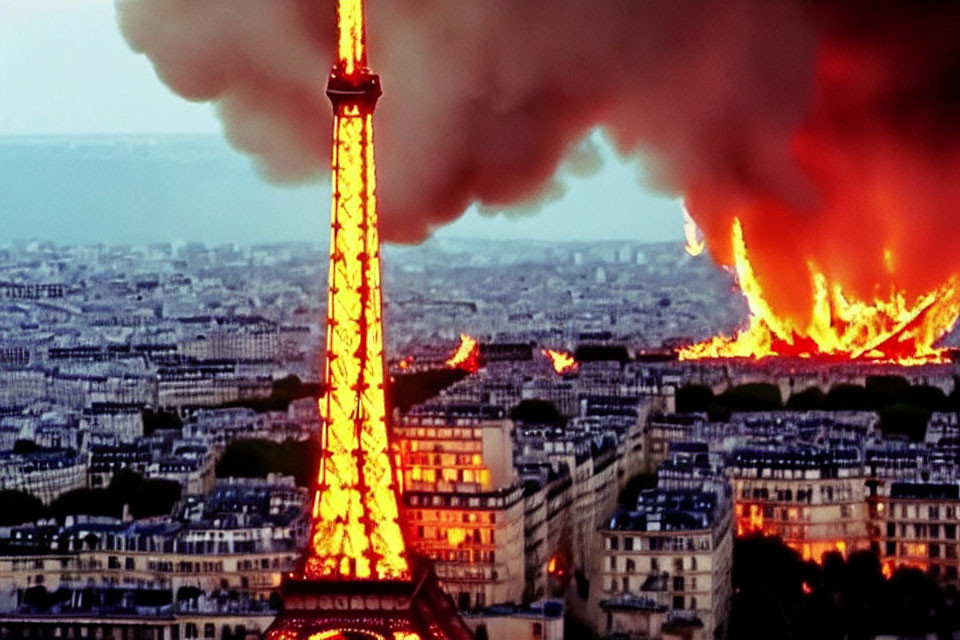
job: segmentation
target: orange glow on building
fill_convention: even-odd
[[[755,504],[750,504],[736,503],[734,512],[735,516],[735,524],[737,537],[747,536],[752,534],[771,535],[777,535],[777,532],[769,531],[764,525],[763,509],[761,505]]]
[[[460,334],[460,342],[455,352],[446,362],[447,366],[451,368],[455,368],[474,373],[480,369],[480,353],[479,344],[477,340],[466,334]]]
[[[562,374],[574,371],[578,368],[578,363],[572,354],[568,352],[559,350],[543,349],[542,352],[550,361],[552,366],[556,373]]]
[[[952,278],[934,290],[909,301],[902,291],[892,289],[887,293],[879,292],[873,300],[860,300],[849,297],[839,283],[832,282],[811,262],[808,266],[814,300],[807,319],[780,317],[768,303],[750,260],[740,221],[735,218],[732,228],[733,267],[740,290],[747,300],[750,315],[749,326],[730,337],[720,336],[680,349],[681,360],[736,357],[753,359],[771,356],[814,357],[873,362],[894,362],[906,365],[945,361],[945,351],[934,346],[939,339],[952,329],[960,312],[960,279]],[[890,270],[895,266],[895,254],[887,251],[885,261]]]
[[[846,558],[848,551],[848,544],[846,540],[813,540],[793,539],[784,536],[785,526],[780,522],[771,522],[764,517],[763,505],[737,502],[734,507],[735,536],[740,537],[755,535],[778,537],[782,538],[785,545],[799,553],[804,561],[810,561],[820,564],[825,553],[838,552]],[[792,508],[788,510],[788,521],[797,521],[799,514],[796,509]]]
[[[307,578],[404,579],[411,577],[400,527],[385,415],[384,365],[379,246],[372,130],[373,103],[380,92],[377,78],[366,69],[363,36],[363,8],[361,0],[339,0],[339,57],[327,90],[334,103],[334,129],[330,255],[324,396],[320,399],[323,455],[314,503],[311,542],[304,572]]]

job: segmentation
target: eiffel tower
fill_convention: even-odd
[[[320,402],[322,425],[322,458],[312,511],[311,537],[298,570],[285,578],[280,588],[284,609],[266,632],[266,640],[467,640],[473,636],[459,617],[452,599],[442,591],[430,566],[408,553],[399,522],[396,477],[389,446],[386,409],[378,225],[376,206],[372,116],[381,91],[379,77],[367,67],[363,0],[338,0],[337,60],[328,79],[327,93],[333,105],[334,122],[331,230],[326,331],[325,393]]]

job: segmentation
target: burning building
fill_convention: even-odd
[[[782,315],[769,303],[749,257],[741,222],[735,218],[732,229],[733,269],[740,290],[747,300],[750,314],[748,326],[731,337],[719,336],[679,350],[681,359],[784,356],[908,364],[939,362],[946,358],[945,350],[936,347],[936,343],[952,329],[960,312],[960,280],[954,277],[935,289],[912,299],[892,286],[886,296],[879,293],[872,300],[851,298],[839,283],[829,281],[812,261],[808,264],[813,300],[807,318]]]

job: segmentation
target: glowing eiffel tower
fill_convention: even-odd
[[[267,640],[383,639],[387,640],[466,639],[472,637],[458,615],[451,599],[440,588],[432,571],[408,555],[398,519],[395,472],[391,462],[386,417],[378,225],[376,208],[372,115],[381,92],[379,77],[367,68],[363,0],[338,0],[338,56],[326,89],[334,108],[331,229],[325,377],[325,392],[320,404],[322,420],[322,460],[313,506],[311,536],[300,571],[286,578],[281,589],[285,609],[266,632]]]

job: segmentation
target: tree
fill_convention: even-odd
[[[158,430],[181,430],[183,426],[182,420],[176,413],[159,410],[143,409],[142,416],[145,435],[150,435]]]
[[[14,444],[13,451],[16,454],[31,454],[47,450],[33,441],[34,440],[22,439],[17,439]]]
[[[422,403],[438,395],[442,390],[466,377],[469,373],[460,369],[444,368],[393,376],[388,387],[388,406],[391,410],[395,408],[405,412],[415,405]]]
[[[513,407],[510,412],[510,418],[516,422],[522,422],[530,424],[537,424],[561,426],[565,424],[565,420],[560,413],[555,404],[550,401],[541,399],[527,399],[522,401]]]
[[[272,591],[268,599],[268,605],[270,609],[279,613],[283,611],[284,609],[283,599],[277,591]]]
[[[181,499],[182,487],[179,482],[162,479],[151,479],[142,482],[130,503],[130,511],[134,518],[142,518],[170,514],[174,505]]]
[[[278,444],[272,441],[255,439],[241,439],[230,443],[217,463],[215,472],[217,477],[265,477],[270,473],[277,473],[294,476],[299,486],[313,486],[317,476],[320,451],[315,438],[303,441],[288,440]]]
[[[11,526],[34,521],[47,516],[47,509],[43,504],[41,500],[32,495],[22,491],[12,490],[1,490],[0,495],[0,526]]]
[[[109,490],[101,489],[92,489],[80,488],[63,493],[50,504],[50,511],[62,522],[66,516],[81,514],[85,515],[119,517],[121,513],[121,505]]]
[[[33,608],[41,611],[49,609],[50,605],[50,595],[45,586],[39,585],[25,589],[23,596],[23,603]]]
[[[776,385],[765,383],[749,383],[732,387],[728,389],[718,397],[718,402],[735,411],[768,411],[781,409],[783,405],[780,389]]]
[[[857,411],[870,410],[874,409],[874,404],[871,400],[864,387],[852,384],[841,383],[833,385],[828,392],[824,401],[823,409],[835,411],[838,410],[852,410]]]
[[[825,395],[819,387],[814,386],[793,394],[788,399],[786,405],[787,409],[793,411],[803,411],[818,410],[822,409],[825,401]]]
[[[894,404],[878,410],[879,422],[878,426],[884,435],[898,434],[905,435],[912,441],[919,442],[923,441],[932,410],[927,408],[910,404]]]
[[[677,390],[676,397],[676,408],[678,413],[707,412],[716,399],[711,387],[707,385],[690,384],[681,387]]]
[[[114,473],[108,486],[108,490],[121,505],[126,504],[131,504],[144,484],[144,478],[137,472],[127,469],[122,469]]]
[[[633,510],[637,509],[637,500],[640,492],[645,489],[655,488],[657,484],[657,477],[656,473],[640,472],[630,477],[619,493],[618,498],[618,504],[626,509]]]

